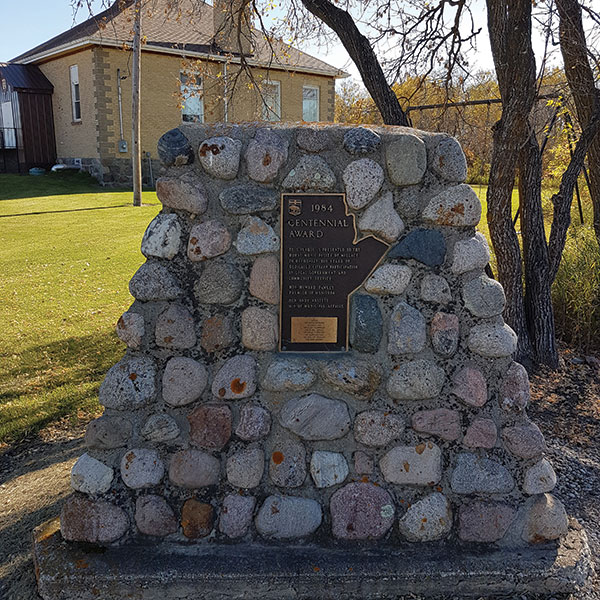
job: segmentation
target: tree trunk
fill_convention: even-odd
[[[582,130],[587,126],[600,101],[600,92],[595,86],[594,75],[589,63],[586,40],[582,22],[582,10],[578,0],[555,0],[560,19],[560,45],[563,58],[566,77],[575,102],[578,117]],[[593,207],[593,224],[597,240],[600,245],[600,134],[596,134],[589,146],[587,154],[588,158],[590,181],[590,191]]]
[[[136,0],[133,7],[134,11],[134,34],[132,52],[133,52],[132,63],[132,150],[133,190],[133,206],[141,206],[142,195],[141,160],[141,146],[140,142],[141,130],[140,123],[141,101],[140,91],[141,75],[141,0]]]
[[[379,110],[385,124],[409,126],[410,124],[408,119],[386,79],[380,64],[368,39],[360,33],[353,19],[349,13],[331,3],[329,0],[301,0],[305,7],[334,31],[342,43],[358,69],[364,84]]]

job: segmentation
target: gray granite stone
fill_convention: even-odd
[[[173,300],[181,296],[184,293],[177,279],[166,267],[159,263],[153,262],[145,262],[137,271],[132,278],[129,284],[129,290],[132,296],[138,300],[145,301]]]
[[[567,515],[564,507],[560,501],[550,494],[543,494],[533,498],[527,515],[525,524],[522,535],[523,539],[531,543],[540,543],[557,539],[566,534],[569,528]]]
[[[240,160],[240,154],[242,145],[241,141],[230,138],[226,137],[215,137],[207,139],[200,144],[198,151],[198,157],[202,166],[207,173],[215,178],[229,180],[235,178],[238,172]]]
[[[416,542],[427,542],[442,539],[448,535],[452,526],[452,513],[450,503],[445,495],[435,492],[412,504],[398,522],[400,534],[409,541]]]
[[[247,533],[251,523],[254,510],[256,503],[256,498],[249,496],[242,496],[238,494],[230,494],[224,497],[219,520],[219,531],[231,538],[236,538],[243,537]]]
[[[163,205],[178,210],[183,210],[195,215],[203,214],[206,210],[208,205],[208,201],[204,187],[199,180],[194,177],[181,176],[177,178],[169,177],[162,177],[156,180],[156,194]]]
[[[390,318],[389,324],[388,341],[388,353],[394,355],[418,353],[425,348],[427,337],[426,321],[420,311],[403,301],[396,304]]]
[[[157,450],[146,448],[136,448],[127,451],[122,457],[120,465],[121,478],[126,485],[133,489],[138,489],[152,487],[158,485],[162,480],[164,473],[164,465]]]
[[[278,193],[274,189],[261,187],[254,185],[237,185],[225,189],[220,193],[219,198],[222,208],[227,212],[234,215],[241,215],[252,214],[260,212],[268,212],[276,209],[279,199]]]
[[[244,277],[240,270],[232,264],[220,261],[209,261],[194,286],[194,293],[199,302],[209,304],[219,304],[228,305],[234,303],[240,297],[244,283]]]
[[[430,157],[430,165],[432,170],[438,175],[444,179],[453,182],[463,182],[467,176],[467,164],[465,156],[459,143],[455,138],[447,138],[440,141],[433,150]]]
[[[137,498],[135,508],[135,521],[139,531],[143,534],[160,537],[175,533],[179,527],[173,510],[162,496],[154,495],[145,495]]]
[[[424,301],[438,304],[445,305],[452,301],[452,294],[447,280],[440,276],[433,274],[426,274],[421,281],[421,299]]]
[[[551,492],[557,484],[557,478],[553,468],[549,461],[545,459],[542,459],[527,469],[524,476],[523,489],[524,494],[535,495]]]
[[[304,155],[299,160],[292,170],[289,171],[282,184],[283,188],[290,191],[332,191],[336,184],[336,178],[333,172],[325,160],[319,156],[311,155]]]
[[[317,127],[304,127],[297,131],[296,142],[299,148],[306,151],[315,153],[323,151],[329,147],[329,138],[327,132],[322,130]]]
[[[461,425],[460,414],[456,411],[444,407],[416,412],[412,417],[411,424],[413,429],[418,432],[436,436],[448,441],[453,441],[458,439],[461,434]]]
[[[298,391],[303,390],[311,386],[316,381],[316,374],[305,363],[286,359],[277,359],[269,364],[261,383],[264,389],[275,392],[294,391]]]
[[[383,320],[377,300],[370,296],[363,294],[354,294],[351,299],[350,312],[350,344],[355,351],[366,353],[376,353],[379,348],[383,331]]]
[[[348,204],[351,209],[358,210],[363,208],[370,203],[379,191],[384,180],[384,173],[382,167],[377,163],[370,159],[364,158],[351,162],[345,169],[343,175],[343,180],[346,191],[346,197]]]
[[[99,390],[99,403],[108,408],[123,410],[131,410],[146,404],[155,399],[156,393],[156,367],[154,361],[150,358],[145,357],[135,358],[130,358],[126,356],[109,370]]]
[[[434,398],[440,394],[445,381],[445,372],[433,362],[426,360],[421,359],[403,363],[394,369],[388,380],[387,387],[387,391],[392,398],[398,400],[421,400],[430,398]]]
[[[80,492],[91,495],[101,494],[109,490],[113,479],[113,469],[102,462],[92,457],[85,452],[75,463],[71,470],[70,478],[71,488]]]
[[[217,314],[208,318],[203,323],[200,344],[205,351],[209,353],[215,353],[226,349],[233,345],[236,340],[236,335],[233,329],[233,324],[231,315]]]
[[[481,216],[481,203],[477,195],[469,185],[465,184],[461,184],[442,191],[429,201],[422,214],[423,220],[442,226],[452,226],[459,227],[474,226],[479,223]]]
[[[503,380],[499,401],[502,408],[509,413],[519,413],[523,411],[529,403],[530,397],[530,384],[528,375],[526,369],[520,364],[516,362],[512,362]]]
[[[169,479],[171,483],[177,486],[189,489],[196,489],[217,484],[219,482],[220,462],[217,458],[203,451],[193,449],[189,449],[178,452],[171,456],[169,467]]]
[[[180,246],[181,232],[181,226],[176,214],[160,214],[153,219],[146,230],[142,239],[141,250],[146,257],[151,257],[162,258],[170,260],[174,258],[178,251]]]
[[[261,128],[256,131],[255,137],[249,142],[245,156],[247,166],[248,176],[255,181],[263,183],[268,183],[273,181],[282,165],[284,165],[288,157],[288,142],[276,133],[267,128]]]
[[[279,324],[278,315],[267,309],[252,306],[245,309],[241,315],[241,322],[242,344],[249,349],[259,351],[268,351],[275,350],[278,344]]]
[[[358,220],[358,227],[363,232],[371,233],[377,237],[389,243],[395,242],[404,229],[404,223],[394,208],[393,196],[391,192],[387,192],[377,201],[368,207]]]
[[[189,141],[179,128],[175,128],[168,131],[160,137],[157,146],[158,153],[159,157],[165,166],[181,166],[194,163],[194,153]]]
[[[541,456],[547,448],[543,435],[538,426],[531,422],[503,428],[502,437],[505,446],[512,454],[521,458],[530,459]]]
[[[451,476],[451,487],[453,492],[457,494],[506,494],[512,491],[515,485],[513,477],[505,467],[496,461],[469,453],[462,453],[458,455],[456,465]]]
[[[374,462],[373,457],[365,452],[361,451],[357,451],[353,453],[354,465],[354,469],[357,474],[362,475],[369,475],[373,473],[374,467]]]
[[[455,315],[442,312],[437,312],[432,319],[430,330],[431,343],[435,352],[445,358],[449,358],[456,353],[459,343],[459,318]]]
[[[315,532],[321,524],[322,518],[322,509],[317,501],[305,498],[286,496],[269,496],[264,502],[260,509],[255,521],[257,530],[262,537],[280,539],[291,539],[305,537]]]
[[[156,443],[163,443],[178,438],[180,434],[180,430],[174,418],[169,415],[163,413],[159,414],[151,415],[145,422],[141,429],[140,434],[147,440]]]
[[[191,230],[187,248],[187,255],[190,260],[194,262],[203,261],[224,254],[231,247],[231,234],[225,225],[219,221],[215,220],[209,220],[202,223],[194,225]]]
[[[155,336],[156,344],[161,347],[180,350],[195,347],[197,339],[195,332],[195,325],[193,317],[187,309],[179,304],[172,304],[158,316],[155,329]]]
[[[425,442],[412,446],[397,446],[385,454],[380,461],[380,468],[385,480],[391,483],[402,485],[430,486],[439,482],[442,475],[442,454],[440,448],[431,442]]]
[[[340,438],[348,433],[351,421],[347,406],[344,402],[332,399],[316,394],[306,396],[288,400],[281,410],[279,416],[280,424],[302,438],[308,440],[331,440]]]
[[[357,442],[369,446],[385,446],[390,442],[400,437],[404,430],[404,422],[401,416],[381,410],[369,410],[359,413],[356,417],[354,423],[354,437]]]
[[[366,291],[378,294],[402,294],[406,289],[410,282],[412,274],[412,269],[406,265],[384,264],[377,268],[364,284]]]
[[[230,485],[241,488],[248,489],[257,487],[260,483],[264,472],[265,462],[264,452],[261,448],[255,447],[249,447],[236,452],[227,459],[226,468],[227,479]]]
[[[506,324],[502,324],[494,322],[482,322],[471,328],[468,339],[468,346],[471,351],[487,358],[496,358],[507,357],[515,352],[517,345],[517,337],[514,331]]]
[[[343,142],[343,146],[346,151],[352,155],[372,153],[379,148],[381,144],[381,139],[379,135],[373,131],[365,127],[360,126],[348,130],[344,135]]]
[[[342,359],[324,364],[320,372],[323,382],[341,391],[363,400],[367,400],[371,398],[377,389],[381,380],[381,376],[379,370],[367,363],[347,360]]]
[[[288,439],[280,439],[275,442],[273,446],[269,462],[269,473],[271,481],[277,486],[287,488],[294,488],[302,485],[306,477],[306,451],[302,443],[296,440]]]
[[[217,372],[213,379],[212,388],[212,392],[215,397],[225,400],[232,400],[246,398],[252,396],[256,390],[256,362],[254,358],[248,355],[238,355],[227,360]]]
[[[243,255],[252,255],[276,252],[279,251],[280,241],[273,228],[260,218],[251,216],[247,218],[246,222],[240,231],[234,244],[238,252]]]
[[[425,145],[423,141],[414,135],[410,134],[397,134],[394,138],[387,146],[385,152],[385,159],[389,178],[395,185],[404,186],[418,184],[422,179],[427,167],[427,157]]]
[[[236,435],[240,438],[246,441],[256,441],[266,437],[269,433],[271,426],[271,413],[266,409],[257,405],[248,404],[242,407],[240,411],[240,419],[235,431]]]
[[[100,544],[112,543],[122,537],[129,528],[129,520],[124,510],[113,504],[99,500],[90,500],[82,496],[72,495],[65,502],[60,513],[60,529],[63,539],[68,541],[85,542]]]
[[[279,273],[279,259],[274,255],[262,255],[257,257],[253,264],[250,274],[249,287],[250,294],[268,304],[279,304],[279,296],[280,292],[279,287],[280,280]]]
[[[310,470],[312,478],[317,488],[325,488],[340,484],[345,480],[349,472],[347,461],[341,453],[317,450],[312,453],[310,465]]]
[[[469,542],[488,543],[496,542],[503,538],[516,516],[516,510],[507,504],[493,502],[475,501],[461,505],[459,512],[459,518],[458,533],[461,540]]]
[[[400,240],[388,253],[387,258],[395,258],[414,259],[430,267],[441,266],[444,262],[446,255],[446,245],[444,237],[439,231],[419,228],[413,230]]]
[[[201,363],[190,358],[184,357],[174,357],[169,360],[165,368],[162,380],[162,392],[163,400],[168,404],[172,406],[184,406],[199,399],[207,385],[208,379],[208,374],[205,366]]]
[[[451,266],[451,271],[457,275],[475,270],[484,270],[490,259],[490,251],[485,237],[478,231],[474,237],[459,241],[454,245],[453,260]]]
[[[116,329],[118,337],[132,349],[138,349],[141,345],[143,337],[145,333],[144,315],[128,311],[123,313],[117,322]]]
[[[112,415],[103,415],[89,423],[85,435],[85,444],[87,447],[105,450],[123,447],[127,445],[132,434],[132,424],[130,420],[124,417]]]
[[[499,282],[489,278],[484,274],[463,284],[463,299],[465,306],[475,317],[488,318],[502,314],[506,300],[503,288]]]

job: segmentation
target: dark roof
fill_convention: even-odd
[[[186,51],[212,54],[219,54],[219,50],[214,44],[213,7],[199,0],[180,0],[178,14],[169,9],[171,3],[167,0],[155,0],[151,5],[151,15],[142,17],[142,33],[146,40],[144,49],[160,51],[166,48],[178,49],[183,55]],[[132,29],[133,25],[130,8],[135,0],[116,0],[113,4],[106,10],[65,32],[14,58],[11,62],[21,62],[70,44],[88,39],[93,43],[101,43],[120,44],[131,41],[133,34]],[[261,32],[254,30],[255,48],[251,59],[274,68],[297,69],[311,69],[333,76],[346,75],[342,71],[320,60],[281,42],[273,43],[276,55],[272,58],[270,49]]]
[[[14,90],[31,90],[53,92],[53,86],[36,65],[25,65],[0,63],[0,74]]]

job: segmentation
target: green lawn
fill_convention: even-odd
[[[161,208],[154,192],[143,192],[143,207],[131,207],[132,192],[102,188],[86,177],[45,175],[41,177],[0,175],[0,331],[0,443],[16,440],[64,417],[75,418],[98,410],[97,391],[103,375],[125,350],[114,332],[114,323],[132,301],[126,284],[144,259],[139,250],[141,237],[147,225]]]

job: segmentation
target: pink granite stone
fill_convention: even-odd
[[[487,383],[484,375],[479,369],[472,367],[464,367],[455,373],[452,379],[452,393],[462,400],[466,404],[470,406],[479,407],[483,406],[487,401]]]

